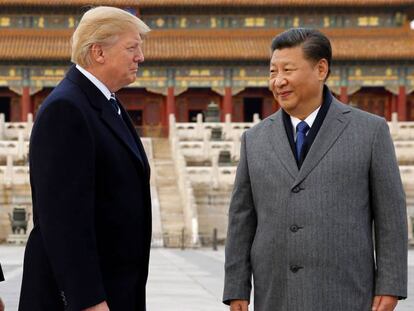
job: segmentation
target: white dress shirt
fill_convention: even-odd
[[[81,65],[76,64],[76,68],[87,78],[99,89],[108,100],[109,101],[112,95],[108,88],[98,79],[92,74],[85,69],[80,66]],[[121,115],[121,112],[119,107],[118,105],[117,110],[118,115]],[[115,98],[115,94],[113,94],[114,99]]]
[[[111,95],[111,93],[107,87],[99,80],[92,74],[85,69],[80,66],[81,65],[76,64],[76,68],[89,80],[99,89],[108,100],[109,102]]]

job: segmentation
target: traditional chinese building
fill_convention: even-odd
[[[316,27],[330,37],[333,47],[334,61],[331,75],[327,83],[335,94],[343,101],[390,119],[392,112],[397,112],[399,121],[414,120],[414,32],[409,27],[414,15],[414,0],[255,0],[4,0],[0,0],[0,112],[6,114],[6,121],[25,120],[28,112],[36,113],[43,100],[63,77],[70,64],[70,37],[82,14],[91,5],[109,5],[121,7],[142,18],[154,30],[146,37],[144,45],[145,61],[140,67],[135,83],[117,93],[119,97],[144,135],[153,136],[166,135],[169,113],[175,113],[177,121],[195,121],[197,113],[204,112],[211,101],[219,105],[222,119],[230,112],[233,121],[250,121],[256,112],[263,118],[274,112],[278,107],[268,88],[268,65],[270,57],[269,47],[273,37],[289,27]]]

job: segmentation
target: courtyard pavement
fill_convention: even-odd
[[[157,248],[152,250],[147,295],[148,299],[147,310],[152,311],[168,310],[173,311],[222,311],[229,309],[221,303],[224,273],[223,269],[224,259],[224,253],[223,249],[216,251],[208,249],[186,250]],[[0,260],[7,280],[0,283],[0,295],[6,303],[6,311],[16,311],[21,282],[24,247],[0,245]],[[409,281],[409,298],[399,304],[396,311],[414,311],[414,250],[410,250],[408,259],[409,269],[408,277]]]

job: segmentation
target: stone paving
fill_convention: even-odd
[[[216,252],[209,249],[187,250],[157,248],[152,250],[147,296],[148,298],[147,311],[154,311],[168,310],[173,311],[224,311],[229,309],[221,303],[223,276],[224,253],[223,248]],[[0,245],[0,258],[7,281],[0,283],[0,295],[6,303],[6,311],[16,311],[20,287],[22,271],[22,262],[24,247]],[[414,311],[414,250],[409,250],[409,298],[399,304],[396,311]]]

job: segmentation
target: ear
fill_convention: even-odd
[[[326,59],[322,59],[317,63],[317,67],[319,79],[321,81],[325,81],[326,78],[328,74],[329,68],[328,62]]]
[[[102,64],[105,62],[104,52],[102,46],[103,45],[97,44],[96,43],[91,46],[90,51],[92,59],[96,62]]]

